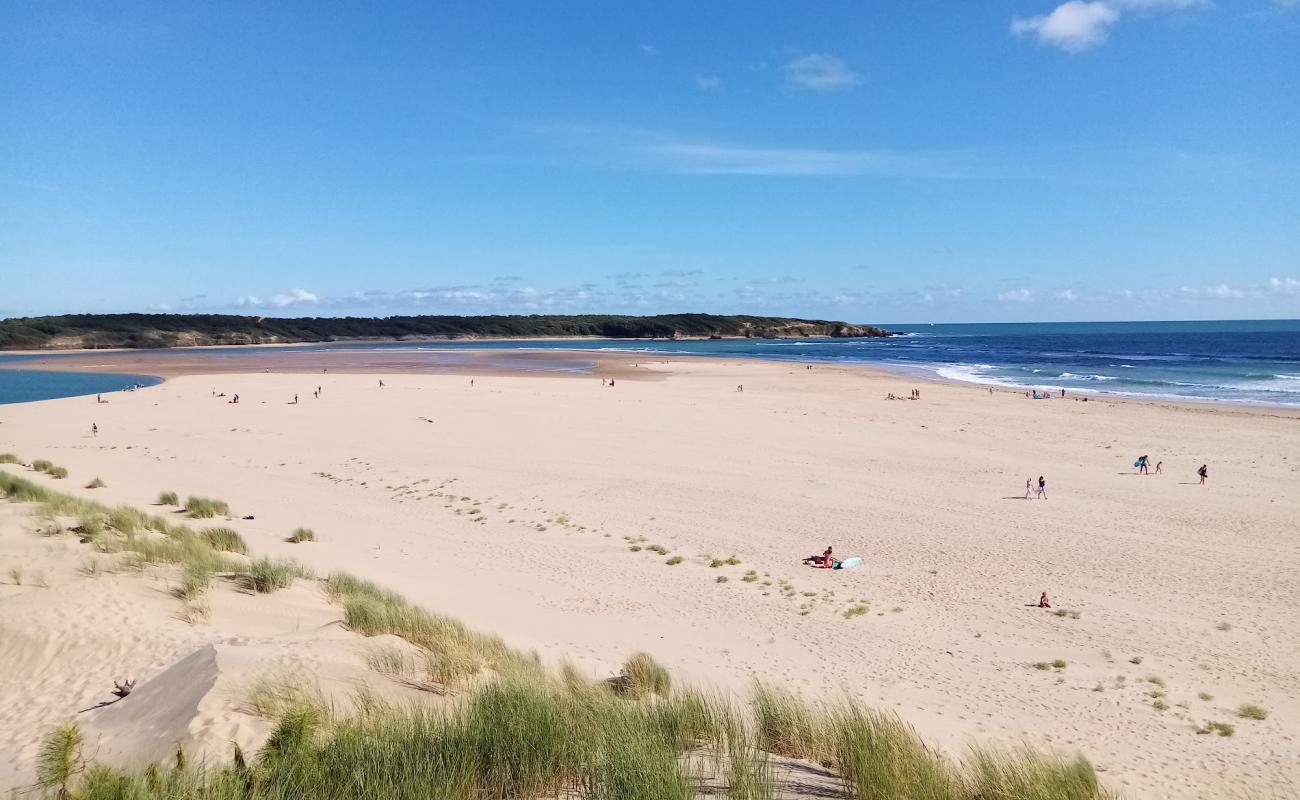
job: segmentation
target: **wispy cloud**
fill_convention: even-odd
[[[717,91],[723,88],[723,81],[719,76],[712,74],[706,75],[696,75],[695,80],[697,87],[703,91]]]
[[[646,146],[643,150],[658,166],[677,173],[707,175],[810,176],[863,175],[914,177],[959,177],[964,170],[949,159],[937,156],[914,155],[886,150],[864,151],[799,148],[770,148],[724,143],[679,142]]]
[[[861,76],[849,67],[845,61],[835,56],[822,53],[810,53],[791,59],[784,67],[787,84],[795,88],[818,92],[833,92],[848,89],[861,83]]]
[[[1068,0],[1047,13],[1028,17],[1014,16],[1009,28],[1012,34],[1018,36],[1031,36],[1046,44],[1058,47],[1068,52],[1078,53],[1102,44],[1107,38],[1112,27],[1128,12],[1180,11],[1210,6],[1209,0]]]
[[[649,56],[654,56],[659,54],[659,50],[655,45],[648,43],[643,43],[638,46],[639,51],[644,55]]]
[[[317,304],[321,300],[316,293],[300,288],[293,288],[287,292],[276,294],[266,302],[258,295],[244,295],[237,298],[234,302],[235,306],[253,309],[260,308],[276,308],[280,309]]]
[[[1000,302],[1007,303],[1030,303],[1034,302],[1034,295],[1030,289],[1022,287],[1002,292],[996,297]]]

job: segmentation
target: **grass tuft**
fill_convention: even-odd
[[[212,527],[201,530],[199,535],[215,550],[226,552],[232,552],[246,555],[248,550],[245,540],[237,531],[227,527]]]
[[[312,577],[310,571],[297,562],[286,560],[274,560],[264,557],[251,563],[244,577],[245,584],[256,593],[269,593],[290,587],[295,579]]]
[[[294,530],[292,534],[288,537],[287,541],[292,543],[315,542],[315,534],[311,529],[300,527]]]
[[[622,667],[614,685],[622,693],[632,697],[640,697],[648,695],[667,695],[671,687],[671,676],[667,669],[654,660],[648,653],[638,652],[629,657]]]
[[[102,488],[106,486],[105,482],[98,477],[94,477],[85,487],[87,489],[93,489]]]
[[[1257,705],[1251,704],[1243,704],[1237,710],[1238,717],[1260,721],[1265,720],[1268,716],[1267,710]]]
[[[184,508],[190,518],[212,518],[217,516],[230,517],[230,512],[227,502],[194,496],[190,496],[186,500]]]
[[[159,494],[156,503],[157,505],[174,506],[179,505],[179,499],[177,493],[173,491],[164,491]]]

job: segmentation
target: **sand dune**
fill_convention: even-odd
[[[101,501],[145,505],[165,489],[226,499],[253,551],[295,557],[322,571],[345,568],[553,660],[567,655],[593,676],[609,676],[629,651],[647,649],[689,680],[739,688],[756,674],[810,693],[846,692],[895,711],[954,753],[973,741],[1030,741],[1091,756],[1109,783],[1132,797],[1211,797],[1237,786],[1294,787],[1300,777],[1300,637],[1300,505],[1294,412],[1105,401],[1030,401],[1014,393],[925,383],[920,402],[883,399],[912,387],[898,378],[853,370],[700,360],[655,366],[669,379],[601,385],[598,379],[460,376],[375,375],[231,375],[182,377],[102,405],[80,398],[0,408],[0,450],[64,464],[72,476],[48,484],[72,491],[99,475]],[[200,741],[240,740],[221,675],[246,638],[330,662],[329,609],[313,596],[261,633],[220,633],[218,607],[207,625],[191,625],[139,598],[139,585],[79,578],[74,556],[43,553],[44,541],[25,531],[5,535],[0,567],[49,559],[61,570],[59,612],[37,588],[0,586],[0,670],[31,677],[0,697],[0,741],[12,764],[29,762],[39,725],[100,701],[114,676],[175,674],[177,683],[212,686],[200,693],[166,692],[169,703],[146,728]],[[843,572],[808,569],[798,559],[827,546],[866,558],[864,568]],[[108,707],[91,713],[109,746],[130,724]],[[1134,476],[1132,460],[1145,452],[1164,462],[1164,476]],[[1194,733],[1207,719],[1235,723],[1231,739]],[[1025,478],[1048,480],[1048,500],[1021,500]],[[1026,607],[1043,591],[1077,619]],[[1263,722],[1235,718],[1241,703],[1257,703],[1271,712]],[[316,530],[316,543],[290,544],[284,539],[299,524]],[[294,634],[316,626],[314,650],[292,644]],[[1199,464],[1210,463],[1210,486],[1194,485]],[[245,625],[260,616],[251,606],[231,613]],[[241,393],[234,406],[213,392]]]

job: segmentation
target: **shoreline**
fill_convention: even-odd
[[[432,362],[413,359],[402,350],[368,350],[336,349],[288,351],[284,360],[265,353],[266,348],[286,345],[247,345],[227,355],[212,355],[209,347],[173,348],[162,350],[94,350],[35,354],[58,358],[0,362],[0,370],[22,370],[153,377],[162,382],[186,376],[250,374],[313,374],[320,370],[337,374],[363,374],[393,376],[423,374],[462,375],[466,377],[608,377],[625,380],[661,380],[673,374],[647,367],[682,362],[755,363],[805,367],[810,365],[819,371],[842,370],[855,374],[963,388],[981,392],[1020,394],[1042,387],[1023,387],[959,380],[917,367],[892,369],[887,365],[870,362],[833,363],[752,356],[576,349],[468,348],[455,353],[463,363]],[[1146,405],[1204,411],[1234,412],[1300,420],[1300,406],[1213,398],[1183,398],[1152,394],[1114,393],[1096,389],[1069,389],[1066,398],[1052,397],[1044,402],[1063,400]],[[509,365],[510,361],[591,362],[585,369],[539,368]],[[134,353],[119,364],[90,364],[96,354],[107,353]],[[551,339],[519,339],[510,341],[577,341],[601,337],[564,337]],[[290,363],[307,356],[314,356],[312,364]],[[304,342],[296,347],[320,347]],[[471,360],[499,363],[473,364]]]

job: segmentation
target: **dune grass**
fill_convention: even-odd
[[[648,653],[638,652],[629,657],[623,665],[615,684],[616,688],[622,693],[634,697],[641,697],[649,695],[667,695],[671,687],[671,677],[669,671],[657,662]]]
[[[19,457],[12,453],[0,453],[0,464],[12,464],[21,463]]]
[[[232,764],[118,769],[94,765],[80,771],[80,733],[75,727],[58,730],[46,743],[57,755],[48,774],[51,794],[64,784],[77,800],[287,800],[310,797],[352,800],[375,797],[454,800],[561,797],[595,800],[690,800],[701,795],[703,784],[721,778],[725,788],[713,793],[737,800],[769,800],[779,795],[769,755],[777,750],[818,762],[844,778],[851,797],[866,800],[1102,800],[1108,798],[1087,761],[1046,756],[1033,751],[978,751],[964,763],[943,758],[895,716],[868,710],[847,699],[833,705],[810,705],[776,689],[756,685],[748,712],[728,699],[665,686],[653,697],[627,694],[566,667],[557,674],[536,668],[506,669],[447,705],[388,705],[372,692],[357,694],[354,713],[343,714],[326,702],[315,683],[301,672],[263,676],[249,690],[248,701],[255,713],[278,720],[270,737],[253,759],[235,752]],[[335,598],[397,603],[391,594],[348,576],[333,576],[324,583]],[[412,662],[401,648],[376,648],[387,672],[407,670]],[[644,658],[653,672],[663,668]]]
[[[294,530],[292,534],[288,537],[287,541],[292,543],[315,542],[315,534],[310,528],[299,527]]]
[[[312,577],[310,570],[295,561],[285,560],[272,560],[267,556],[252,562],[242,577],[246,586],[257,593],[269,593],[290,587],[295,579]]]
[[[35,471],[44,473],[52,469],[54,465],[51,461],[44,459],[38,459],[32,461],[31,468]]]
[[[211,527],[200,530],[200,534],[216,551],[231,552],[247,555],[248,550],[245,540],[237,531],[227,527]]]
[[[179,506],[179,498],[176,492],[172,491],[164,491],[159,494],[156,501],[156,505],[175,506]]]
[[[223,501],[195,496],[186,497],[184,509],[190,518],[212,518],[217,516],[230,517],[230,510],[228,504]]]
[[[1243,704],[1237,710],[1238,717],[1260,721],[1267,719],[1268,715],[1267,710],[1257,705],[1251,704]]]
[[[105,482],[99,477],[95,477],[84,487],[87,489],[93,489],[102,488],[106,486]]]
[[[52,479],[65,479],[68,477],[69,473],[67,469],[61,466],[53,466],[46,472]]]

